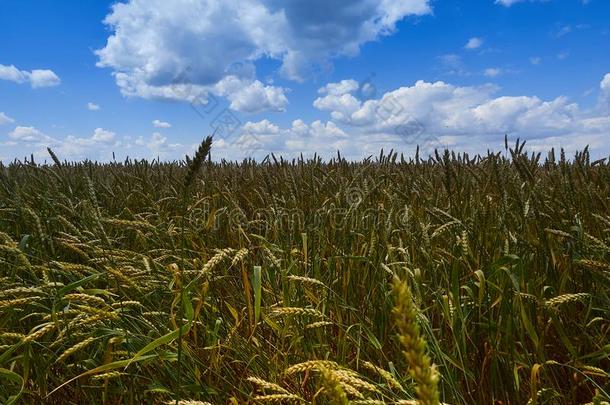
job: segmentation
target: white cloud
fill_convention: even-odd
[[[460,87],[441,82],[431,83],[420,81],[409,87],[402,87],[384,94],[379,98],[365,101],[357,99],[353,80],[329,84],[318,91],[323,95],[314,101],[316,108],[329,113],[332,119],[326,122],[318,121],[309,124],[297,119],[286,129],[266,120],[244,125],[240,139],[232,145],[225,145],[226,153],[233,146],[232,154],[254,154],[261,157],[270,152],[292,156],[305,152],[317,152],[324,156],[331,156],[339,149],[344,156],[356,159],[378,152],[381,147],[412,153],[418,143],[423,147],[423,153],[430,152],[433,148],[446,146],[471,153],[484,153],[487,148],[499,150],[504,134],[528,140],[532,150],[547,150],[551,147],[564,147],[570,153],[589,144],[594,152],[607,153],[607,134],[610,130],[610,115],[583,110],[564,96],[549,101],[533,96],[496,96],[500,89],[491,85],[473,87]],[[610,73],[602,80],[600,87],[602,95],[607,96],[610,107]]]
[[[233,110],[245,113],[253,114],[268,111],[275,111],[280,112],[284,111],[289,102],[285,94],[285,89],[273,86],[266,86],[257,80],[251,82],[242,80],[235,76],[227,76],[215,85],[215,94],[226,97],[231,102],[230,106]]]
[[[40,144],[45,143],[51,143],[55,142],[54,139],[48,136],[34,127],[17,126],[15,129],[8,134],[10,138],[18,142],[31,143],[36,143]]]
[[[154,154],[160,156],[166,156],[180,149],[183,145],[176,143],[169,143],[166,137],[157,132],[152,134],[152,135],[149,141],[145,143],[146,147]]]
[[[213,157],[234,159],[249,156],[260,158],[271,152],[289,157],[316,152],[321,156],[330,157],[340,150],[342,155],[351,159],[360,159],[372,154],[378,154],[381,148],[412,154],[418,144],[422,146],[422,154],[430,153],[435,147],[451,147],[456,150],[472,153],[485,153],[486,149],[497,150],[501,148],[504,134],[527,140],[531,150],[543,151],[553,147],[563,147],[570,153],[589,144],[595,156],[608,153],[607,135],[610,131],[610,72],[599,83],[600,99],[605,109],[587,110],[565,97],[546,100],[531,95],[515,96],[503,96],[495,85],[458,86],[440,81],[431,83],[423,81],[395,89],[373,99],[359,99],[357,82],[350,80],[327,84],[319,90],[319,96],[313,103],[317,109],[328,114],[330,119],[308,122],[298,119],[287,125],[282,126],[267,119],[245,123],[235,138],[215,139]],[[95,158],[108,159],[113,148],[130,156],[178,158],[195,150],[197,145],[176,143],[158,132],[149,137],[138,137],[134,143],[125,138],[120,139],[112,132],[98,127],[90,137],[81,138],[70,136],[57,141],[33,127],[18,127],[9,134],[10,142],[37,147],[51,145],[61,157],[70,159]]]
[[[101,107],[99,105],[92,102],[89,102],[87,105],[88,110],[93,111],[97,111],[101,109]]]
[[[359,84],[356,80],[350,79],[348,80],[343,80],[337,83],[330,83],[323,87],[318,90],[318,93],[323,94],[327,94],[335,96],[350,93],[355,91],[359,89]]]
[[[317,151],[323,153],[329,150],[335,151],[339,149],[346,150],[350,147],[350,141],[347,133],[340,128],[332,121],[324,122],[317,120],[309,124],[299,119],[292,122],[291,128],[283,129],[267,120],[256,122],[248,122],[242,127],[240,135],[235,142],[229,144],[223,143],[223,149],[229,149],[233,156],[250,156],[261,157],[269,153],[276,153],[293,156],[302,152],[306,154]]]
[[[271,135],[279,133],[279,127],[268,120],[264,118],[264,120],[257,122],[247,122],[242,128],[242,132],[250,134],[263,135]]]
[[[51,70],[45,69],[37,69],[30,71],[20,70],[13,65],[8,66],[0,64],[0,80],[5,80],[14,82],[20,84],[29,82],[32,88],[50,87],[59,85],[61,82],[60,78]]]
[[[162,128],[166,129],[167,128],[171,128],[171,124],[163,121],[156,119],[152,121],[153,126],[156,128]]]
[[[14,122],[14,119],[13,119],[5,114],[4,112],[0,112],[0,125],[2,125],[9,124]]]
[[[302,80],[317,66],[327,66],[336,56],[357,54],[362,44],[393,33],[397,23],[408,16],[419,16],[431,13],[429,0],[341,0],[330,2],[323,0],[297,0],[289,2],[278,0],[176,0],[172,2],[161,0],[131,0],[126,3],[116,3],[104,21],[113,31],[104,48],[95,52],[99,58],[98,66],[111,68],[117,84],[125,96],[193,101],[199,98],[205,101],[207,94],[216,90],[230,99],[232,108],[245,112],[257,112],[266,110],[281,111],[287,103],[283,89],[264,85],[256,79],[254,64],[260,58],[270,58],[281,62],[281,73],[289,79]],[[233,77],[245,83],[247,87],[240,92],[225,93],[223,80]],[[255,106],[253,100],[260,96],[263,101],[261,106]]]
[[[344,120],[355,111],[360,108],[361,102],[354,93],[360,88],[359,83],[352,79],[343,81],[336,83],[329,83],[317,91],[324,96],[315,99],[313,103],[314,107],[320,110],[331,111],[331,116],[336,120]]]
[[[482,39],[477,37],[473,37],[472,39],[471,37],[465,46],[466,49],[472,50],[477,49],[481,47],[483,43],[483,41]]]
[[[540,57],[530,57],[530,63],[537,66],[538,64],[539,66],[542,60]]]
[[[606,111],[610,114],[610,73],[607,73],[603,79],[600,84],[600,104],[602,111]]]
[[[531,3],[540,2],[542,3],[552,1],[550,0],[496,0],[495,3],[506,7],[509,7],[513,5],[518,3],[529,2]],[[581,0],[582,4],[586,4],[591,0]]]
[[[557,38],[560,38],[572,32],[574,30],[573,29],[571,25],[563,25],[558,28],[555,34],[556,39]]]
[[[113,147],[121,146],[121,142],[118,141],[115,133],[101,128],[96,128],[91,136],[87,137],[78,137],[73,135],[69,135],[61,139],[51,137],[35,127],[18,126],[12,131],[8,135],[11,140],[11,146],[18,148],[19,153],[26,150],[27,154],[33,153],[40,158],[48,158],[46,147],[50,147],[63,159],[75,160],[104,158],[108,158]]]
[[[498,68],[488,68],[484,70],[484,75],[487,77],[494,78],[502,74],[503,73],[502,69]]]
[[[379,99],[360,102],[359,108],[353,109],[349,115],[342,110],[336,111],[321,105],[322,110],[329,111],[333,117],[341,117],[340,122],[370,132],[392,133],[398,126],[415,120],[429,131],[437,135],[476,134],[522,133],[525,137],[538,137],[546,134],[569,131],[581,124],[581,113],[577,105],[562,97],[549,101],[543,101],[536,97],[525,96],[515,97],[493,97],[499,88],[489,85],[474,87],[460,87],[441,82],[430,83],[419,80],[414,86],[400,88],[385,94]],[[338,111],[341,115],[333,115]]]
[[[59,77],[51,70],[33,70],[29,75],[29,80],[32,87],[35,88],[50,87],[59,85],[61,81]]]
[[[114,132],[106,130],[102,128],[96,128],[93,134],[90,138],[92,142],[97,143],[111,143],[115,140],[116,136]]]
[[[601,82],[600,84],[600,88],[602,92],[605,96],[610,96],[610,73],[607,73]]]
[[[113,148],[117,148],[122,146],[121,142],[117,141],[117,137],[114,132],[101,128],[96,128],[90,137],[80,137],[69,135],[58,143],[54,149],[60,157],[72,160],[81,160],[87,158],[95,160],[98,159],[110,159]]]
[[[27,80],[26,75],[27,72],[23,72],[16,68],[14,65],[8,66],[0,64],[0,79],[3,80],[12,81],[18,83],[22,83]]]
[[[564,60],[568,58],[570,56],[570,52],[568,51],[563,51],[556,55],[559,60]]]
[[[495,3],[498,4],[508,7],[512,6],[514,4],[527,1],[528,0],[496,0]],[[529,0],[531,1],[533,0]]]

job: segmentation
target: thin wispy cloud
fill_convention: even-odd
[[[10,117],[3,112],[0,112],[0,125],[4,125],[9,124],[14,122],[14,119]]]

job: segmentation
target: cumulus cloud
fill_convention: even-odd
[[[101,109],[101,107],[99,105],[92,102],[89,102],[87,105],[87,109],[91,111],[97,111]]]
[[[483,43],[483,41],[482,39],[477,37],[472,37],[474,38],[470,38],[468,42],[466,43],[465,48],[471,50],[477,49],[481,47]]]
[[[13,119],[5,114],[4,112],[0,112],[0,125],[2,125],[9,124],[14,122],[14,119]]]
[[[504,134],[528,140],[532,150],[541,151],[563,146],[568,152],[580,149],[589,144],[593,151],[606,145],[607,134],[610,130],[610,114],[584,110],[564,96],[547,101],[534,96],[508,96],[496,95],[501,90],[494,85],[471,86],[455,86],[441,81],[432,83],[420,81],[411,86],[399,88],[388,92],[376,99],[362,100],[357,97],[357,83],[351,80],[330,83],[319,90],[320,96],[314,102],[314,106],[330,115],[330,121],[315,121],[310,124],[297,119],[290,126],[283,128],[267,120],[245,123],[239,141],[233,144],[233,153],[254,153],[261,157],[270,152],[293,156],[305,151],[316,152],[328,157],[340,150],[342,155],[358,159],[378,152],[381,147],[412,153],[417,145],[422,146],[423,153],[430,153],[434,148],[451,147],[473,153],[484,153],[487,148],[500,149]],[[601,94],[610,105],[610,73],[600,83]]]
[[[155,131],[147,141],[144,137],[140,137],[136,140],[135,144],[139,146],[143,146],[146,148],[145,155],[150,158],[152,153],[152,157],[177,158],[187,149],[194,149],[194,146],[188,147],[182,144],[169,142],[167,137]]]
[[[329,111],[334,118],[348,125],[360,127],[372,132],[391,132],[402,123],[417,120],[429,131],[437,134],[448,135],[475,133],[485,134],[512,133],[519,132],[529,136],[539,136],[549,132],[566,131],[579,124],[579,107],[562,97],[549,101],[543,101],[536,97],[527,96],[513,97],[493,97],[498,90],[495,86],[489,85],[466,87],[454,86],[441,81],[433,83],[419,81],[410,87],[403,87],[387,93],[379,99],[360,102],[358,108],[350,108],[350,114],[345,114],[345,110],[332,109],[332,102],[325,105],[314,103],[323,110]],[[338,99],[344,96],[334,96]]]
[[[163,129],[171,128],[171,124],[167,122],[162,121],[157,119],[154,119],[152,123],[155,128],[165,128]]]
[[[106,130],[102,128],[96,128],[93,134],[90,139],[93,143],[107,143],[105,144],[111,143],[115,140],[116,136],[114,132]]]
[[[261,157],[269,153],[276,153],[288,156],[292,156],[302,153],[307,154],[313,152],[325,153],[330,150],[334,151],[339,150],[345,151],[349,149],[351,141],[347,133],[332,121],[324,122],[317,120],[309,124],[300,119],[294,120],[289,128],[283,129],[266,119],[258,122],[248,122],[243,125],[239,137],[233,142],[229,143],[223,142],[222,147],[227,150],[221,152],[230,152],[232,158],[243,156]]]
[[[359,89],[359,84],[354,80],[344,80],[338,83],[330,83],[317,91],[323,95],[315,100],[313,104],[316,109],[330,111],[333,118],[340,121],[344,120],[361,106],[361,101],[355,96],[355,92]]]
[[[13,65],[8,66],[0,64],[0,80],[5,80],[14,82],[19,84],[28,83],[34,88],[50,87],[59,85],[61,82],[60,78],[51,70],[45,69],[37,69],[30,71],[20,70]]]
[[[265,110],[281,111],[287,103],[283,89],[264,85],[256,79],[255,62],[263,57],[280,61],[282,76],[295,80],[303,80],[315,66],[329,64],[336,56],[357,54],[362,44],[393,33],[397,23],[408,16],[420,16],[432,12],[428,0],[339,0],[331,2],[324,0],[299,0],[288,2],[277,0],[177,0],[171,3],[161,0],[131,0],[125,3],[116,3],[104,21],[113,32],[104,47],[95,52],[99,56],[98,66],[111,68],[117,84],[124,95],[141,97],[191,101],[201,99],[205,101],[208,94],[215,91],[230,99],[232,108],[245,112],[257,112]],[[236,81],[247,84],[242,91],[228,93],[224,87]],[[253,100],[260,97],[261,106],[255,106]]]
[[[543,151],[553,147],[564,147],[570,153],[589,144],[594,154],[607,153],[607,135],[610,131],[610,72],[599,83],[600,102],[605,109],[587,110],[565,97],[546,100],[532,95],[503,96],[499,87],[488,84],[477,86],[457,86],[442,81],[432,82],[421,81],[389,91],[375,98],[361,98],[357,81],[347,80],[327,84],[318,90],[318,96],[313,102],[314,106],[330,118],[307,122],[298,118],[288,125],[280,125],[268,119],[245,122],[235,137],[215,140],[213,156],[219,158],[238,159],[245,156],[263,157],[271,152],[289,157],[316,152],[321,156],[330,157],[339,149],[346,158],[359,159],[378,152],[382,148],[412,154],[418,144],[423,154],[432,152],[434,148],[450,147],[471,153],[484,153],[486,149],[498,150],[502,146],[503,134],[528,140],[531,150]],[[174,159],[193,152],[197,145],[174,143],[170,138],[154,132],[150,137],[139,137],[134,143],[125,138],[120,139],[112,132],[98,127],[89,138],[70,137],[60,140],[53,139],[33,127],[18,127],[8,134],[10,141],[36,146],[51,145],[67,158],[91,158],[108,156],[109,152],[120,146],[120,151],[135,156]]]
[[[46,143],[55,143],[54,139],[48,136],[34,127],[17,126],[15,129],[8,134],[10,138],[18,142],[28,143],[30,144],[35,143],[39,144]]]
[[[16,148],[20,153],[25,150],[27,154],[32,153],[39,158],[48,158],[46,148],[50,147],[63,159],[76,160],[105,158],[109,157],[113,147],[121,146],[121,141],[118,141],[115,133],[111,131],[101,128],[96,128],[90,136],[84,137],[69,135],[62,138],[51,137],[42,131],[34,127],[28,126],[17,126],[14,130],[8,133],[10,141],[10,146]]]
[[[280,112],[284,111],[289,102],[285,94],[285,89],[273,86],[266,86],[257,80],[251,82],[245,81],[235,76],[227,76],[215,85],[215,93],[226,98],[230,101],[230,106],[233,110],[245,113],[253,114],[268,111],[275,111]]]

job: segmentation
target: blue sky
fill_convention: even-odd
[[[32,154],[43,160],[50,145],[61,158],[107,160],[115,156],[178,158],[192,152],[202,137],[217,129],[215,156],[237,159],[247,156],[261,157],[270,152],[291,156],[301,153],[331,155],[338,149],[354,160],[392,148],[410,155],[419,143],[425,151],[445,147],[472,152],[502,148],[504,134],[528,140],[532,151],[561,146],[572,152],[589,144],[597,157],[610,154],[610,2],[603,0],[475,0],[359,0],[311,1],[249,0],[98,1],[2,0],[0,4],[0,159],[6,161]]]

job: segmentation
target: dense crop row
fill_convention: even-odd
[[[223,403],[406,403],[417,396],[423,404],[446,403],[576,404],[606,400],[610,391],[610,164],[590,161],[587,151],[568,161],[562,156],[528,156],[519,145],[500,154],[471,158],[446,152],[426,160],[405,160],[392,153],[357,163],[342,160],[276,160],[209,163],[204,149],[190,162],[60,163],[45,165],[17,162],[0,169],[0,403],[161,403],[175,399]]]

